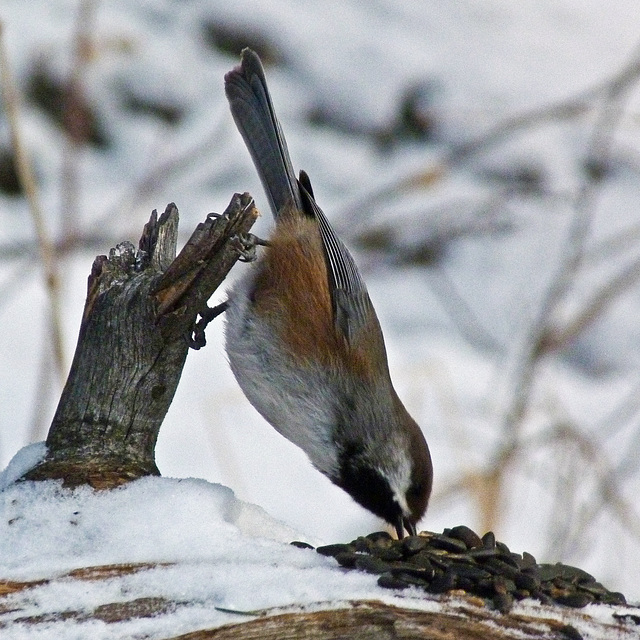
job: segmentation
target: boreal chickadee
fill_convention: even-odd
[[[399,537],[416,533],[416,524],[425,513],[432,486],[432,461],[423,433],[398,398],[391,382],[382,332],[365,285],[353,259],[315,201],[308,176],[303,171],[296,180],[282,130],[276,118],[260,59],[252,50],[243,49],[240,66],[225,75],[225,89],[234,120],[248,148],[267,195],[276,224],[263,255],[229,292],[226,329],[226,350],[233,373],[249,401],[276,430],[306,452],[314,466],[366,508],[393,525]]]

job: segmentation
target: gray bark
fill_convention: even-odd
[[[122,242],[106,256],[98,256],[93,264],[74,360],[47,438],[48,453],[44,461],[25,475],[24,479],[34,480],[61,478],[66,486],[89,484],[97,488],[108,488],[145,475],[160,475],[154,460],[154,449],[160,427],[175,393],[189,348],[188,341],[199,313],[242,253],[242,243],[237,240],[248,232],[258,215],[249,194],[236,194],[223,215],[209,217],[197,227],[190,239],[177,257],[178,209],[171,203],[159,218],[154,210],[142,234],[137,252],[130,242]]]

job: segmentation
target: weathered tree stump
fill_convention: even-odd
[[[242,240],[258,217],[252,198],[247,193],[234,195],[224,215],[210,215],[199,225],[177,258],[178,210],[172,202],[158,219],[155,210],[145,227],[137,249],[129,242],[121,243],[106,256],[98,256],[93,264],[74,360],[46,441],[48,451],[45,460],[25,475],[24,480],[62,479],[66,487],[88,484],[96,488],[109,488],[145,475],[160,475],[155,463],[154,449],[160,427],[175,393],[189,348],[189,340],[199,313],[206,308],[206,303],[243,252]]]

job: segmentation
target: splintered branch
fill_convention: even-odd
[[[86,484],[99,488],[112,487],[145,475],[159,475],[154,459],[154,450],[159,430],[176,390],[188,351],[190,337],[198,315],[243,252],[237,238],[246,235],[258,216],[251,196],[236,194],[223,215],[210,215],[196,229],[177,258],[178,209],[171,203],[159,218],[154,210],[142,234],[138,250],[129,242],[121,243],[106,256],[98,256],[93,263],[74,361],[47,438],[48,455],[42,463],[26,474],[25,479],[36,480],[61,478],[68,487]]]

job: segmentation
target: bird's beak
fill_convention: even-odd
[[[410,536],[416,536],[417,532],[415,524],[411,521],[405,517],[404,522],[404,526]]]
[[[395,525],[395,529],[399,540],[403,539],[404,535],[404,524],[402,515],[398,515]]]
[[[416,527],[414,523],[407,518],[399,515],[397,519],[395,525],[395,529],[399,540],[404,537],[404,531],[406,530],[409,535],[413,536],[417,535]]]

